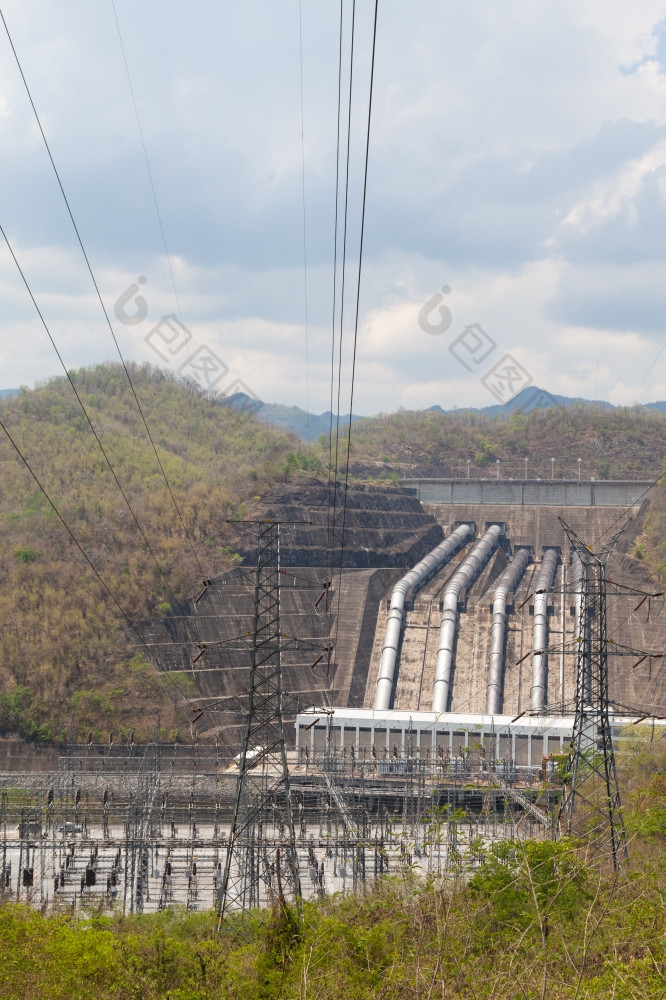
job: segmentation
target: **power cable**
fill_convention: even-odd
[[[630,512],[632,508],[642,501],[649,493],[653,488],[661,482],[664,474],[660,474],[635,501],[625,507],[615,520],[594,540],[593,547],[596,549],[599,543],[611,530],[618,522]]]
[[[342,255],[339,330],[337,394],[336,414],[335,457],[333,483],[333,509],[332,514],[333,532],[332,549],[335,550],[335,523],[337,507],[339,460],[340,407],[341,399],[342,357],[345,289],[347,234],[348,218],[349,183],[352,102],[353,94],[353,69],[356,0],[353,0],[350,49],[349,92],[347,123],[347,132],[343,235],[343,248]],[[332,550],[331,565],[331,577],[333,574],[333,562],[334,554]]]
[[[595,539],[594,548],[596,548],[598,544],[622,518],[626,516],[635,503],[624,508],[620,515]],[[642,494],[638,497],[636,502],[642,501],[650,492],[654,487],[660,483],[663,477],[660,475],[657,479],[652,482]],[[634,612],[630,612],[630,614],[619,623],[614,630],[609,633],[609,638],[616,634],[622,628],[632,619]],[[608,602],[608,611],[612,611],[617,606],[617,602],[621,599],[622,594],[610,595]],[[656,575],[664,568],[666,568],[666,562],[662,566],[657,568],[653,573],[648,575],[647,579],[656,579]],[[627,671],[623,672],[617,672],[615,676],[620,677],[626,675]],[[616,584],[618,587],[623,585]]]
[[[647,370],[638,386],[630,393],[628,398],[631,402],[631,398],[636,396],[644,384],[663,352],[666,348],[666,344],[663,344],[660,348],[651,364],[650,365]]]
[[[303,52],[302,29],[302,0],[299,0],[299,50],[300,84],[301,141],[302,192],[303,240],[304,282],[305,351],[306,359],[306,394],[307,416],[307,450],[309,458],[311,449],[310,432],[310,391],[309,358],[308,304],[307,259],[305,173],[303,80]]]
[[[331,474],[333,467],[333,402],[335,378],[336,309],[337,299],[337,264],[338,242],[339,188],[340,160],[341,93],[342,77],[343,8],[343,0],[340,1],[339,47],[336,157],[335,209],[334,232],[332,319],[331,348],[330,398],[329,411],[329,446],[328,469],[327,508],[327,543],[328,547],[327,562],[330,577],[332,578],[333,556],[333,541],[331,535],[331,511],[332,507],[331,490]],[[338,486],[334,478],[334,490]]]
[[[59,520],[93,572],[99,582],[113,602],[129,627],[138,636],[140,641],[147,650],[148,647],[136,626],[122,607],[110,588],[101,575],[70,528],[59,510],[25,457],[5,424],[0,417],[0,428],[5,434],[14,449]],[[183,692],[167,670],[166,675],[185,701],[191,704],[188,697]]]
[[[94,426],[84,403],[65,364],[63,359],[22,269],[4,229],[0,223],[0,231],[42,324],[72,389],[116,484],[131,515],[162,578],[175,605],[183,612],[184,609],[176,597],[164,572],[140,523],[125,491],[119,480],[108,455]]]
[[[149,160],[142,126],[139,114],[124,44],[116,8],[115,0],[111,0],[114,17],[127,78],[143,152],[154,204],[166,258],[180,322],[183,326],[182,313],[170,255],[168,250],[164,228]]]
[[[183,530],[202,577],[205,578],[205,574],[171,487],[148,425],[131,377],[105,306],[93,271],[52,154],[38,115],[32,96],[2,10],[0,8],[0,15],[31,106],[69,216],[107,324],[142,420],[144,427]]]
[[[170,623],[175,621],[186,620],[195,620],[200,623],[207,620],[218,621],[223,617],[227,620],[232,616],[228,615],[202,615],[198,614],[192,615],[173,615],[169,614],[166,618]],[[290,618],[309,618],[313,617],[313,612],[290,612],[282,613]],[[254,613],[242,613],[234,612],[233,619],[254,619]],[[153,617],[135,620],[137,624],[155,624],[157,620]]]
[[[366,207],[372,105],[375,63],[378,8],[379,0],[375,0],[370,78],[367,123],[364,173],[358,267],[354,328],[350,396],[350,418],[347,439],[346,466],[340,552],[340,592],[344,551],[349,475],[350,456],[352,433],[352,419],[357,349],[363,253]],[[338,601],[338,616],[336,622],[336,635],[340,615]]]

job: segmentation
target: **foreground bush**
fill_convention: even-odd
[[[335,998],[515,998],[650,998],[664,996],[666,952],[665,878],[663,853],[649,864],[642,862],[617,875],[584,864],[574,846],[563,841],[509,844],[489,857],[468,882],[438,878],[426,881],[409,872],[387,879],[362,897],[333,898],[320,904],[306,904],[300,924],[292,914],[260,912],[233,921],[216,934],[214,915],[171,911],[157,915],[126,918],[93,915],[45,917],[20,905],[0,907],[0,995],[8,1000],[105,1000],[112,997],[130,1000],[211,1000],[215,998]]]

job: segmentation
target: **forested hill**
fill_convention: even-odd
[[[158,677],[129,644],[121,615],[71,540],[7,438],[0,431],[0,728],[46,739],[67,736],[72,722],[79,735],[89,730],[145,733],[160,708],[165,732],[184,724],[174,708],[170,681]],[[71,373],[117,476],[171,588],[171,593],[151,556],[67,380],[59,379],[0,403],[1,419],[124,610],[133,620],[166,612],[177,598],[196,593],[202,576],[163,478],[123,369],[114,364]],[[132,366],[132,378],[156,446],[205,576],[213,575],[232,565],[239,532],[226,521],[251,516],[253,498],[283,474],[295,438],[258,422],[255,417],[213,403],[196,388],[152,368]]]
[[[523,478],[526,458],[528,478],[550,479],[552,471],[556,479],[577,479],[580,468],[581,479],[638,479],[658,483],[648,492],[650,508],[634,554],[645,561],[647,569],[662,581],[666,578],[666,486],[661,481],[666,453],[666,413],[642,407],[619,409],[584,404],[533,410],[529,414],[489,415],[462,411],[454,414],[429,411],[403,411],[360,420],[353,425],[350,453],[352,474],[361,479],[398,482],[402,476],[463,477],[468,474],[473,477]],[[304,465],[325,468],[328,458],[328,441],[323,437],[317,441]],[[339,451],[346,455],[346,440]]]
[[[591,404],[531,411],[528,415],[490,416],[463,411],[455,414],[442,414],[431,411],[406,411],[360,420],[352,428],[352,461],[355,474],[370,476],[394,472],[404,475],[465,476],[469,459],[471,476],[495,476],[498,458],[502,477],[522,478],[527,457],[529,478],[550,478],[553,457],[555,478],[577,478],[580,457],[582,478],[609,479],[655,479],[663,470],[662,460],[666,452],[666,413],[642,408],[608,410]],[[327,443],[320,438],[319,446],[326,451]]]

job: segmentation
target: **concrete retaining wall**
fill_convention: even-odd
[[[399,483],[405,491],[425,503],[452,504],[483,504],[555,506],[618,506],[625,507],[640,503],[650,485],[650,481],[567,481],[563,480],[545,481],[489,479],[404,479]]]

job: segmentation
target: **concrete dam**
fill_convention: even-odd
[[[326,739],[356,746],[401,747],[412,729],[419,746],[455,748],[470,730],[511,727],[519,737],[556,728],[558,745],[565,745],[574,713],[578,591],[581,575],[559,517],[592,547],[603,544],[628,521],[609,558],[608,577],[621,586],[653,593],[658,589],[634,551],[646,516],[648,483],[473,480],[415,480],[393,487],[350,485],[346,504],[344,547],[340,558],[341,511],[330,515],[327,485],[310,481],[277,489],[262,499],[266,517],[293,522],[283,528],[281,610],[282,632],[296,640],[282,656],[287,730],[300,747],[315,749]],[[238,737],[240,704],[249,674],[249,655],[231,645],[213,647],[192,663],[191,644],[224,641],[248,632],[252,618],[252,555],[249,550],[243,566],[212,583],[198,604],[193,622],[167,618],[146,628],[146,640],[156,642],[162,667],[190,672],[203,713],[198,736],[234,742]],[[619,718],[666,714],[663,660],[630,651],[661,651],[664,645],[663,597],[647,598],[642,604],[616,591],[608,597],[608,633],[619,650],[609,657],[609,694],[612,710]],[[315,664],[316,651],[332,641],[333,651]]]

